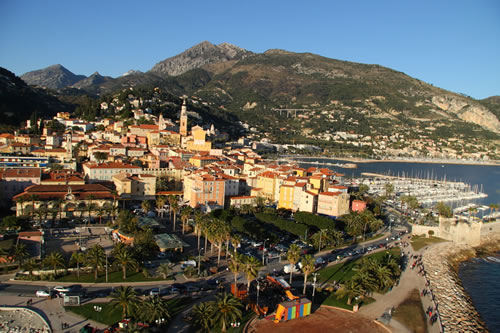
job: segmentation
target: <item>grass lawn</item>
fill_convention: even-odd
[[[88,303],[78,306],[66,306],[65,309],[88,319],[105,324],[110,326],[113,325],[122,319],[122,308],[120,307],[113,308],[109,301],[108,303]],[[185,297],[183,298],[174,298],[167,301],[169,310],[172,318],[173,318],[185,308],[193,300],[189,297]],[[102,311],[99,313],[94,310],[95,305],[102,307]]]
[[[411,293],[409,297],[400,304],[395,310],[393,314],[393,318],[402,324],[406,326],[409,331],[419,333],[426,333],[427,331],[425,314],[423,309],[418,290],[414,289]]]
[[[372,297],[365,297],[362,299],[357,300],[353,299],[350,305],[347,304],[347,297],[345,297],[338,299],[334,292],[324,290],[324,291],[317,293],[314,300],[315,304],[327,305],[341,308],[353,311],[353,304],[359,304],[360,306],[367,305],[375,301]]]
[[[322,283],[327,282],[331,282],[336,281],[342,283],[342,282],[350,279],[356,272],[352,269],[355,265],[362,257],[359,258],[348,260],[342,263],[327,267],[318,271],[319,275],[319,281]],[[393,257],[400,258],[400,249],[396,247],[386,251],[383,251],[368,255],[364,256],[370,258],[381,259],[388,251]]]
[[[127,280],[122,280],[122,271],[117,271],[113,272],[108,272],[108,283],[119,282],[133,282],[156,281],[166,281],[161,277],[154,277],[146,278],[142,272],[128,271],[127,274]],[[56,281],[61,282],[68,282],[91,283],[102,283],[106,282],[105,274],[100,273],[97,280],[94,279],[94,272],[90,273],[80,273],[80,278],[78,278],[77,274],[71,274],[63,276],[57,278]],[[171,280],[172,278],[168,276],[167,280]]]
[[[412,236],[411,243],[411,244],[415,251],[417,251],[424,247],[432,244],[442,242],[446,240],[440,238],[434,237],[416,236]]]

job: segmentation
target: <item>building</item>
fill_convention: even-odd
[[[351,210],[357,212],[361,212],[365,210],[366,208],[366,202],[359,200],[353,200],[351,204]]]
[[[87,163],[83,164],[83,172],[86,180],[90,182],[90,183],[100,181],[112,181],[112,177],[120,173],[127,173],[131,174],[138,173],[141,169],[141,167],[123,163],[117,162],[96,163],[92,162]]]
[[[285,185],[285,184],[280,187],[280,193],[278,205],[278,208],[290,209],[291,210],[293,209],[294,195],[294,190],[295,186],[293,185]]]
[[[253,207],[257,206],[257,201],[255,196],[237,196],[233,197],[229,197],[230,207],[240,208],[244,205],[249,205]]]
[[[25,188],[34,185],[39,185],[41,181],[41,168],[10,168],[0,171],[0,196],[1,200],[10,200],[17,194],[23,192]]]
[[[20,156],[0,156],[0,169],[9,168],[21,168],[19,167],[28,168],[43,168],[48,167],[49,163],[49,157],[42,157]]]
[[[191,129],[192,136],[187,138],[186,143],[186,149],[192,151],[201,151],[210,152],[211,148],[212,148],[212,144],[210,141],[206,141],[206,132],[203,128],[199,126],[196,126]]]
[[[147,174],[133,174],[122,173],[114,175],[112,178],[117,192],[122,198],[129,198],[139,200],[154,200],[156,192],[156,176],[151,175]]]
[[[76,216],[79,217],[83,216],[89,212],[89,207],[91,207],[91,215],[95,216],[99,208],[108,209],[117,204],[116,197],[112,194],[110,189],[100,184],[86,184],[82,185],[34,185],[27,188],[21,193],[12,198],[16,203],[16,216],[20,216],[28,214],[38,214],[45,211],[57,211],[61,217],[72,218]]]
[[[344,192],[320,192],[318,198],[318,202],[317,213],[326,215],[334,217],[338,217],[349,213],[349,195]]]
[[[208,174],[193,174],[184,178],[184,199],[191,207],[196,208],[202,206],[206,206],[209,204],[215,204],[224,207],[225,199],[225,180]]]
[[[186,137],[188,133],[187,123],[188,119],[187,112],[186,99],[184,99],[181,107],[180,122],[179,132],[180,136]]]

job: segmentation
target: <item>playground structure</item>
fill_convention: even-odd
[[[281,278],[268,275],[266,278],[267,280],[276,285],[281,287],[285,292],[285,294],[289,301],[281,302],[278,306],[275,317],[274,322],[278,324],[281,320],[285,321],[310,315],[312,302],[306,298],[302,298],[293,294],[290,289],[292,288],[285,280]]]
[[[284,302],[278,305],[274,321],[275,323],[279,323],[281,320],[285,321],[307,316],[310,314],[312,302],[306,298],[298,298],[291,301]]]
[[[231,284],[231,293],[237,298],[242,299],[246,298],[247,294],[247,290],[246,285],[240,283],[236,285],[235,284]]]

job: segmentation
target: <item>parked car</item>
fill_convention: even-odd
[[[152,288],[149,293],[150,296],[160,296],[160,289],[158,288]]]
[[[56,291],[62,293],[70,292],[71,290],[71,288],[69,287],[57,286],[53,288]]]
[[[43,290],[40,290],[36,291],[36,297],[49,297],[50,295],[51,294],[47,291]]]

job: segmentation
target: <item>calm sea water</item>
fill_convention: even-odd
[[[370,163],[357,163],[358,168],[354,169],[346,169],[333,166],[324,166],[349,176],[359,177],[364,172],[379,173],[395,175],[403,175],[411,177],[427,178],[431,178],[440,180],[444,179],[452,181],[462,181],[472,186],[476,186],[489,196],[474,202],[479,204],[486,205],[500,202],[500,166],[457,165],[455,164],[432,164],[420,163],[398,162],[372,162]],[[316,164],[308,164],[307,161],[317,161],[329,163],[347,163],[343,161],[331,159],[303,158],[304,163],[299,164],[306,166],[321,166]]]
[[[499,314],[500,310],[500,263],[493,260],[489,259],[475,258],[460,265],[459,272],[459,276],[464,287],[470,296],[476,308],[485,322],[491,333],[500,333],[500,318]],[[494,258],[500,259],[500,252]]]
[[[477,187],[489,196],[473,202],[478,204],[486,205],[500,202],[500,166],[488,166],[466,165],[389,162],[375,162],[371,163],[358,163],[358,169],[345,169],[332,166],[325,166],[331,169],[349,176],[360,177],[362,172],[366,172],[396,175],[404,175],[413,177],[454,180],[464,182],[472,186],[479,186]],[[500,333],[500,263],[494,260],[475,258],[462,264],[459,270],[459,276],[463,283],[464,287],[470,296],[476,308],[492,333]],[[307,167],[320,165],[306,163],[306,161],[319,161],[311,157],[310,159],[303,159],[305,163],[300,165]],[[332,160],[318,160],[330,163],[344,163],[346,161]],[[500,252],[495,257],[500,260]]]

